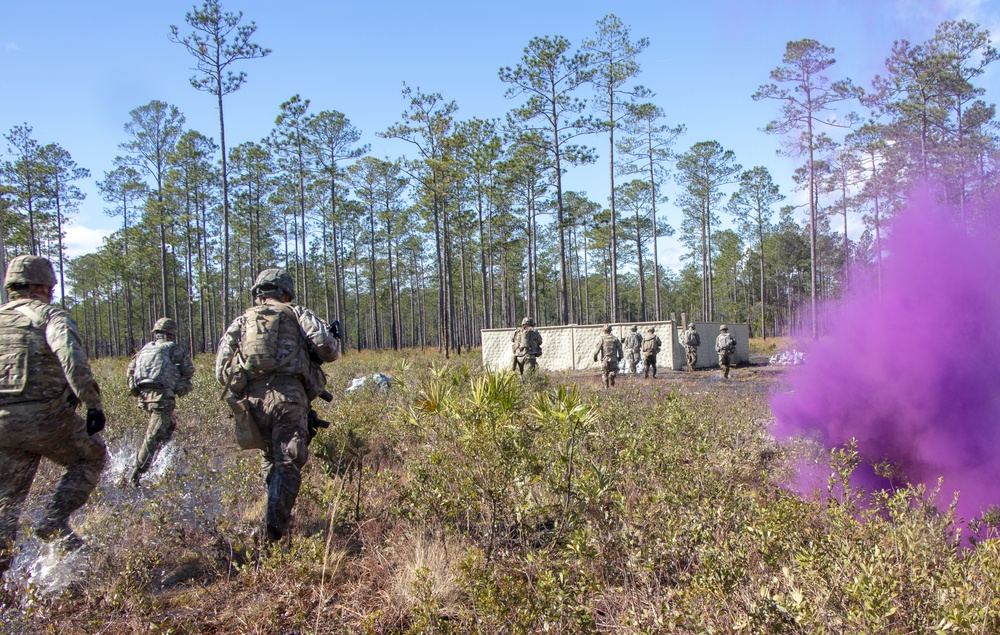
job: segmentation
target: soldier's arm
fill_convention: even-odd
[[[330,333],[325,322],[310,310],[296,306],[295,311],[302,331],[310,345],[311,349],[321,361],[326,362],[335,361],[339,356],[339,348],[335,340]]]
[[[79,336],[75,322],[61,311],[55,311],[46,324],[45,337],[48,344],[59,360],[68,383],[75,395],[86,405],[87,409],[102,409],[101,391],[93,375]]]
[[[218,382],[223,385],[227,385],[224,373],[238,349],[242,324],[245,320],[244,316],[240,316],[232,323],[222,337],[217,348],[217,354],[215,362],[215,375]]]
[[[187,349],[178,344],[173,349],[177,358],[175,362],[178,368],[180,377],[175,392],[181,396],[190,392],[192,385],[192,381],[195,370],[194,366]]]

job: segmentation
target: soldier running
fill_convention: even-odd
[[[657,356],[661,349],[662,343],[661,339],[655,335],[655,328],[650,326],[647,330],[647,334],[643,339],[642,346],[642,350],[644,366],[644,379],[649,378],[650,371],[655,379],[657,370],[656,362]]]
[[[310,409],[311,400],[325,391],[325,377],[319,363],[337,360],[339,356],[339,345],[327,324],[307,308],[291,304],[295,297],[294,281],[286,271],[279,269],[266,269],[259,274],[251,290],[255,304],[232,322],[220,341],[215,366],[216,377],[229,393],[227,400],[237,417],[252,427],[260,442],[249,446],[263,449],[262,466],[268,493],[264,527],[266,539],[275,542],[287,533],[291,520],[291,512],[301,485],[301,470],[308,458],[308,444],[317,422]]]
[[[195,369],[186,349],[175,342],[178,330],[176,322],[169,318],[159,318],[151,331],[155,340],[146,344],[130,361],[127,373],[128,386],[132,395],[138,398],[138,407],[149,412],[149,422],[144,442],[135,458],[135,465],[129,480],[134,486],[138,486],[141,477],[150,467],[160,449],[169,442],[176,427],[175,399],[190,392]]]
[[[728,327],[724,324],[719,327],[720,333],[717,338],[715,346],[717,352],[719,356],[719,363],[723,379],[728,379],[730,370],[731,358],[732,354],[735,353],[737,344],[734,336],[728,332]]]
[[[623,352],[622,345],[619,339],[611,333],[612,329],[611,325],[606,325],[603,329],[602,334],[597,343],[596,349],[593,356],[593,361],[602,363],[602,378],[606,389],[615,385],[615,379],[618,372],[619,362],[623,357]]]
[[[698,348],[700,345],[700,337],[695,327],[695,323],[690,323],[687,328],[679,334],[679,343],[684,347],[686,355],[686,360],[689,370],[693,372],[698,359]]]
[[[11,301],[0,307],[0,484],[0,576],[11,566],[20,513],[42,456],[62,466],[65,470],[34,529],[35,534],[44,541],[58,540],[67,552],[82,547],[84,542],[68,525],[72,513],[84,505],[97,483],[108,458],[105,444],[99,433],[105,426],[100,389],[92,373],[74,321],[61,309],[51,304],[56,280],[51,264],[46,258],[29,255],[14,257],[8,265],[4,283]],[[86,406],[86,420],[77,415],[76,410],[81,401]]]
[[[627,361],[629,366],[629,372],[636,375],[638,365],[641,359],[641,352],[643,337],[638,331],[638,326],[632,325],[630,331],[623,343]]]
[[[534,328],[535,324],[531,317],[523,317],[520,328],[516,329],[512,337],[512,370],[517,371],[523,376],[526,365],[530,373],[538,370],[536,358],[542,356],[542,338],[539,332]]]

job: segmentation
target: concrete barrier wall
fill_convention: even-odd
[[[543,339],[542,347],[543,355],[538,359],[539,367],[551,371],[574,370],[599,370],[599,363],[593,362],[593,354],[604,325],[569,325],[537,328]],[[637,325],[643,335],[651,325],[662,342],[661,352],[658,357],[658,368],[679,370],[685,366],[685,351],[678,341],[678,325],[667,322],[641,322],[612,324],[612,331],[619,339],[624,340],[633,324]],[[511,340],[515,329],[487,329],[481,331],[483,363],[488,368],[497,370],[511,367]],[[718,357],[714,349],[719,323],[695,323],[702,342],[699,348],[698,368],[717,367]],[[737,349],[733,363],[745,363],[749,361],[748,328],[747,324],[729,324],[729,330],[737,338]]]
[[[695,329],[698,333],[701,341],[698,351],[698,361],[695,368],[710,368],[717,367],[719,359],[715,349],[715,341],[719,334],[719,326],[723,323],[695,322]],[[732,360],[732,364],[749,363],[749,326],[745,324],[736,324],[726,323],[729,331],[736,338],[737,348]],[[675,333],[674,342],[675,369],[686,367],[686,353],[683,346],[678,342],[678,334],[682,328],[678,324],[678,329]]]
[[[564,325],[537,328],[542,337],[542,356],[537,360],[541,368],[552,371],[577,370],[599,371],[599,363],[593,362],[593,354],[604,325]],[[678,330],[681,326],[668,322],[640,322],[612,324],[612,332],[623,341],[634,323],[643,335],[651,325],[663,343],[657,360],[659,368],[679,370],[686,365],[685,351],[678,341]],[[495,370],[511,368],[511,341],[515,328],[502,329],[485,329],[481,331],[483,363],[485,367]],[[718,356],[714,349],[719,323],[695,323],[701,339],[697,368],[710,368],[718,365]],[[736,364],[749,362],[748,324],[728,324],[729,330],[737,339],[737,350],[733,360]]]

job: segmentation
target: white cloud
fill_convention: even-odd
[[[14,42],[6,42],[4,46],[5,49],[9,51],[14,51],[18,50],[18,45]]]
[[[102,245],[103,239],[111,234],[113,230],[107,229],[91,229],[81,225],[75,224],[72,227],[67,229],[64,246],[66,258],[71,258],[96,251]]]

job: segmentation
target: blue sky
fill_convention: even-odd
[[[966,17],[996,33],[1000,27],[1000,9],[986,0],[819,0],[682,2],[678,0],[601,2],[594,1],[420,2],[266,1],[224,2],[227,11],[241,10],[259,26],[255,41],[274,50],[268,58],[245,62],[248,84],[226,99],[227,145],[263,138],[271,129],[280,104],[296,93],[311,100],[313,110],[339,109],[361,130],[374,155],[396,157],[410,149],[375,135],[397,121],[406,106],[400,94],[403,82],[457,101],[459,117],[501,117],[512,107],[497,76],[499,67],[516,64],[531,36],[564,35],[575,45],[592,34],[598,19],[613,12],[632,28],[633,37],[649,37],[650,45],[642,56],[639,82],[654,90],[671,123],[684,123],[688,130],[676,146],[682,151],[698,141],[717,140],[745,167],[767,165],[788,196],[795,160],[774,156],[782,141],[759,130],[779,112],[777,103],[754,103],[750,96],[780,61],[787,41],[809,37],[837,50],[833,77],[848,77],[867,87],[884,62],[894,39],[924,40],[932,36],[938,22]],[[32,1],[0,0],[0,132],[26,121],[40,143],[57,142],[94,176],[83,188],[89,195],[67,237],[71,256],[91,250],[121,221],[106,216],[94,183],[110,169],[130,110],[155,98],[176,105],[186,116],[188,126],[216,138],[219,132],[213,98],[190,87],[192,60],[180,45],[168,41],[169,25],[176,24],[185,32],[184,15],[193,2]],[[594,166],[572,169],[567,178],[568,189],[581,190],[604,204],[608,193],[605,137],[590,138],[600,157]],[[661,239],[661,263],[677,267],[681,250],[675,239]],[[990,102],[1000,99],[996,67],[981,80]],[[679,226],[679,210],[666,205],[668,222]]]

